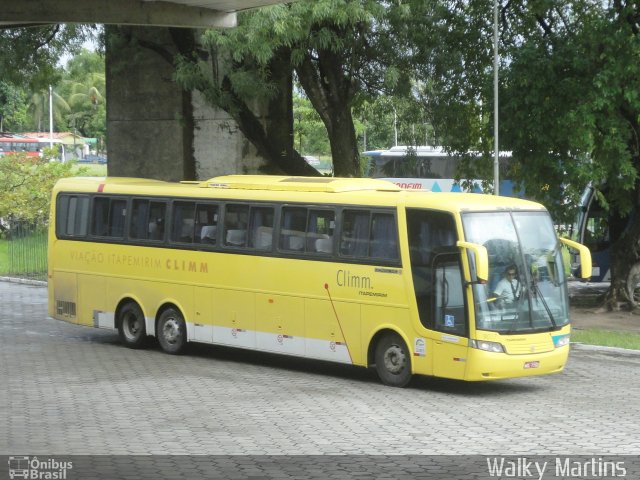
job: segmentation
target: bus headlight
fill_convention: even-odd
[[[570,335],[568,334],[563,334],[565,335],[560,335],[552,336],[553,342],[554,342],[554,346],[557,348],[568,345],[570,342]]]
[[[490,352],[499,353],[504,353],[505,351],[503,346],[501,343],[481,340],[470,340],[470,346],[477,349]]]

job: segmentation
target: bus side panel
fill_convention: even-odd
[[[213,323],[212,312],[214,312],[213,294],[214,290],[212,288],[200,287],[194,287],[194,320],[192,340],[196,342],[209,343],[213,343]]]
[[[256,349],[256,333],[255,310],[254,294],[251,292],[222,289],[213,289],[213,307],[209,310],[211,317],[204,320],[203,323],[211,322],[213,326],[213,342],[219,344],[252,349]]]
[[[114,328],[114,313],[115,307],[109,307],[106,302],[105,294],[106,290],[106,278],[102,276],[78,274],[78,296],[82,300],[78,306],[78,324],[103,328]]]
[[[54,271],[53,274],[54,281],[53,298],[54,306],[53,304],[54,311],[52,316],[57,319],[66,321],[72,323],[78,323],[77,310],[77,275],[74,273]]]
[[[354,363],[360,358],[359,349],[359,339],[348,344],[341,326],[337,319],[329,300],[305,299],[305,336],[306,346],[305,353],[306,357],[343,363]],[[345,318],[345,324],[353,325],[359,323],[359,319]],[[341,310],[345,313],[347,304],[341,304]],[[351,312],[355,314],[359,316],[359,312]],[[357,359],[351,358],[353,354]]]
[[[256,345],[259,350],[302,356],[305,354],[304,323],[304,298],[259,293],[255,295],[256,313]]]

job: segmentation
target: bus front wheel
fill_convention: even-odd
[[[130,302],[122,307],[119,313],[118,330],[120,338],[123,344],[130,348],[141,348],[145,346],[146,342],[146,332],[144,315],[140,307],[136,303]]]
[[[383,336],[376,345],[375,353],[376,371],[381,381],[386,385],[397,387],[404,387],[408,385],[412,377],[411,368],[411,360],[410,353],[403,339],[398,334],[390,333]]]
[[[166,353],[173,354],[177,354],[182,353],[187,343],[186,326],[183,316],[177,309],[172,307],[163,311],[159,318],[158,323],[157,335],[160,346]]]

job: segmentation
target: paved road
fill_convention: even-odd
[[[5,313],[0,317],[0,426],[0,454],[195,454],[244,455],[295,454],[328,455],[516,454],[589,455],[640,454],[640,410],[638,406],[640,357],[574,350],[565,373],[556,376],[476,384],[420,378],[408,390],[383,387],[372,373],[359,369],[262,354],[252,354],[206,346],[192,348],[188,356],[176,357],[161,353],[157,347],[141,351],[128,350],[119,345],[117,334],[46,319],[46,288],[0,282],[0,302]]]

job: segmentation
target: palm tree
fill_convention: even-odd
[[[43,123],[45,123],[46,116],[49,114],[49,89],[43,89],[32,93],[29,104],[28,111],[33,120],[33,124],[37,129],[38,132],[43,131]],[[63,112],[70,112],[70,105],[58,94],[52,89],[53,105],[53,112],[54,122],[57,124],[61,124],[63,120]]]
[[[81,110],[90,107],[95,110],[99,104],[104,103],[104,97],[103,93],[105,85],[105,75],[103,74],[94,72],[89,75],[84,83],[79,82],[67,81],[71,86],[71,93],[68,98],[68,104],[75,110]]]

